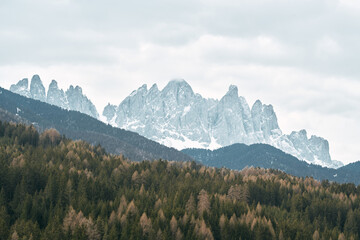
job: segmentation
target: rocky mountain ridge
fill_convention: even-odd
[[[238,89],[235,85],[230,86],[228,91],[220,100],[206,99],[199,94],[194,93],[190,85],[185,80],[172,80],[160,91],[155,83],[149,90],[146,84],[134,91],[117,106],[109,104],[104,108],[103,115],[109,123],[118,127],[133,131],[162,144],[179,149],[190,148],[199,148],[214,149],[238,143],[250,144],[261,143],[268,144],[309,163],[335,168],[342,167],[342,163],[331,159],[328,140],[315,136],[308,138],[306,130],[295,131],[288,135],[283,134],[278,124],[276,115],[272,105],[267,105],[258,100],[250,108],[245,98],[238,95]]]
[[[116,155],[121,155],[134,161],[139,161],[159,159],[167,159],[173,161],[193,161],[189,156],[175,149],[164,146],[154,141],[148,139],[134,132],[113,127],[99,120],[77,111],[66,110],[56,106],[43,102],[24,97],[4,89],[0,87],[0,121],[8,121],[32,125],[41,132],[53,128],[57,130],[62,135],[74,140],[82,140],[86,141],[94,146],[101,145],[108,153]]]
[[[244,97],[239,96],[237,86],[230,85],[228,92],[219,100],[203,98],[200,94],[194,93],[190,85],[185,80],[172,80],[160,91],[155,83],[149,90],[146,84],[134,91],[117,106],[109,104],[104,108],[103,114],[105,121],[113,126],[136,132],[150,139],[167,146],[176,148],[180,150],[186,148],[195,148],[216,149],[236,143],[243,143],[249,145],[259,143],[268,144],[309,163],[316,164],[327,167],[335,168],[342,167],[342,163],[331,159],[328,140],[315,136],[308,138],[306,130],[295,131],[287,135],[282,132],[278,124],[276,115],[272,105],[267,105],[258,100],[250,107]],[[65,92],[59,88],[55,79],[50,83],[47,93],[38,75],[33,75],[29,89],[28,79],[24,79],[11,86],[10,90],[21,95],[55,105],[65,109],[78,111],[99,119],[99,115],[94,105],[82,92],[81,86],[71,87]]]
[[[29,88],[29,82],[27,78],[22,79],[16,84],[11,85],[10,91],[24,96],[30,98],[51,104],[60,107],[64,109],[78,111],[86,114],[90,116],[98,119],[99,115],[94,104],[82,93],[82,88],[78,86],[74,87],[73,88],[72,84],[66,92],[58,87],[58,84],[54,79],[50,84],[46,95],[45,88],[39,76],[35,75],[31,78],[30,89]]]

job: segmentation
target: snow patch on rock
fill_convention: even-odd
[[[47,94],[46,94],[44,85],[38,75],[34,75],[31,80],[30,89],[29,88],[28,79],[26,78],[22,79],[16,84],[11,85],[10,91],[33,99],[38,100],[69,110],[79,111],[95,118],[99,118],[99,115],[93,103],[82,93],[82,89],[78,86],[74,87],[70,86],[68,90],[65,92],[61,89],[59,89],[56,81],[54,80],[50,83]]]
[[[160,91],[155,83],[148,91],[146,84],[134,91],[117,106],[111,105],[106,106],[103,113],[108,123],[128,130],[135,131],[144,136],[165,145],[179,149],[188,148],[201,148],[214,149],[236,143],[243,143],[247,144],[262,143],[268,144],[278,148],[300,159],[311,163],[334,168],[341,166],[340,162],[331,160],[328,143],[325,139],[315,136],[308,138],[305,129],[288,135],[281,132],[273,106],[264,104],[259,99],[250,108],[245,98],[238,95],[238,89],[235,85],[230,86],[228,91],[220,100],[206,99],[199,94],[195,94],[189,84],[182,79],[171,81]]]

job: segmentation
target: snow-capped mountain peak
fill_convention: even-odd
[[[44,87],[42,82],[39,76],[40,75],[34,75],[32,78],[30,86],[30,90],[31,98],[45,102],[46,100],[45,87]]]
[[[146,84],[134,91],[117,106],[109,104],[104,108],[102,119],[115,126],[137,132],[146,137],[165,145],[179,149],[188,148],[204,148],[213,149],[237,143],[251,144],[256,143],[264,143],[269,144],[310,163],[331,167],[340,167],[342,163],[331,159],[328,140],[315,136],[308,138],[306,130],[295,131],[288,135],[283,134],[279,126],[276,114],[272,105],[263,104],[259,99],[250,108],[245,98],[239,95],[239,89],[234,85],[230,85],[228,91],[220,100],[208,99],[203,98],[200,94],[194,93],[190,85],[183,78],[170,81],[161,91],[155,83],[149,90]],[[30,89],[28,79],[22,79],[17,84],[11,85],[10,90],[16,93],[55,105],[66,109],[79,111],[99,119],[96,108],[88,98],[84,95],[81,87],[72,85],[65,91],[59,88],[55,79],[50,83],[47,93],[39,76],[35,74],[31,80]]]
[[[323,138],[312,136],[309,140],[306,131],[293,132],[289,135],[283,134],[278,124],[277,117],[272,105],[267,105],[258,100],[250,108],[245,98],[239,95],[239,90],[235,85],[231,85],[228,91],[220,100],[206,99],[199,94],[195,94],[189,84],[184,79],[177,79],[171,81],[160,91],[155,83],[148,91],[146,85],[142,86],[127,97],[117,107],[109,104],[105,108],[103,114],[108,122],[118,127],[137,132],[146,137],[171,147],[180,148],[207,148],[212,149],[237,143],[251,144],[256,143],[264,143],[269,144],[310,163],[314,163],[330,167],[339,167],[338,162],[331,160],[328,142]]]
[[[238,95],[238,90],[237,86],[233,85],[230,85],[229,88],[228,92],[227,92],[223,98],[228,96],[229,97],[236,97],[237,99]]]
[[[133,91],[130,95],[130,97],[132,97],[136,95],[146,95],[147,93],[147,85],[145,84],[143,85],[136,90]]]
[[[159,92],[159,90],[157,84],[153,84],[151,88],[149,89],[149,93],[155,92]]]
[[[28,78],[25,78],[21,80],[16,84],[12,84],[10,88],[10,91],[15,92],[21,95],[26,97],[30,97],[30,93],[28,87],[29,86],[28,82]]]
[[[77,86],[75,88],[71,85],[65,93],[62,89],[59,89],[58,84],[55,80],[52,80],[50,84],[46,95],[45,88],[39,76],[40,75],[34,75],[31,80],[30,89],[28,87],[28,79],[26,78],[20,81],[16,84],[11,85],[10,90],[15,93],[31,98],[52,104],[60,107],[66,109],[78,111],[89,115],[95,118],[100,118],[95,107],[92,103],[83,93],[81,87]]]
[[[68,109],[68,102],[64,92],[62,89],[59,89],[58,84],[55,80],[52,80],[52,81],[49,86],[47,94],[47,103],[49,103],[53,105],[56,105],[65,109]]]
[[[189,99],[194,97],[194,93],[191,87],[185,80],[181,79],[177,79],[170,81],[161,92],[164,98],[168,97],[171,98],[175,98],[178,103],[180,103],[177,101],[184,101],[189,100]]]
[[[89,99],[83,94],[82,89],[81,87],[77,86],[75,88],[71,85],[67,91],[65,92],[68,103],[69,109],[78,111],[86,114],[95,118],[99,118],[99,116],[95,107]]]
[[[113,125],[114,125],[114,118],[116,114],[117,107],[115,105],[111,105],[109,102],[104,109],[102,114],[106,119],[107,122]]]

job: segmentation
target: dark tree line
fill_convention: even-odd
[[[358,239],[360,235],[360,188],[352,184],[338,184],[325,181],[319,182],[311,178],[297,178],[279,171],[250,168],[238,171],[205,167],[192,162],[171,162],[162,160],[137,162],[132,162],[122,157],[108,154],[99,146],[93,146],[85,142],[68,140],[53,129],[47,130],[40,134],[33,127],[0,122],[0,239],[170,239]]]

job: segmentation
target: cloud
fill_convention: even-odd
[[[66,88],[71,84],[81,85],[88,96],[95,102],[100,113],[107,102],[119,104],[122,99],[144,83],[150,85],[156,82],[162,88],[171,78],[184,78],[193,86],[194,90],[206,97],[221,98],[230,84],[238,85],[240,94],[245,96],[251,105],[256,99],[273,104],[278,114],[279,121],[285,132],[306,128],[309,132],[328,138],[333,157],[346,162],[360,160],[360,154],[355,148],[360,142],[355,133],[360,134],[360,128],[355,123],[360,117],[360,94],[360,72],[357,65],[360,60],[360,6],[356,0],[321,0],[317,1],[303,0],[288,1],[280,0],[235,0],[129,1],[104,0],[100,2],[91,0],[2,0],[0,6],[0,85],[7,87],[24,77],[30,77],[36,73],[40,75],[47,86],[54,77],[62,88]]]
[[[352,13],[358,13],[360,10],[360,5],[359,1],[355,0],[340,0],[339,3],[339,7],[343,8],[347,11],[351,12]]]
[[[318,41],[317,48],[317,54],[319,58],[325,58],[332,57],[338,55],[342,52],[342,48],[338,43],[338,42],[333,39],[329,37],[324,37]]]

